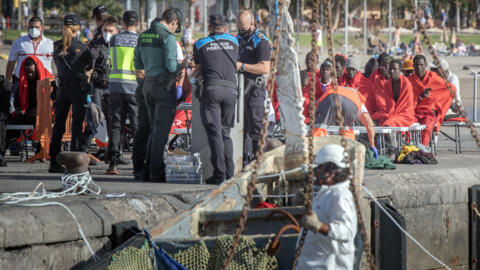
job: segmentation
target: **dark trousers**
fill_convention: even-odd
[[[121,155],[122,132],[125,126],[127,115],[130,121],[130,126],[132,134],[136,134],[135,133],[137,126],[137,103],[135,95],[131,94],[113,93],[113,92],[109,94],[108,99],[109,106],[108,108],[110,120],[109,139],[108,150],[108,154],[110,161],[116,164]]]
[[[149,116],[152,126],[147,145],[146,156],[150,171],[150,181],[155,182],[161,182],[166,181],[164,157],[164,151],[167,143],[170,130],[174,119],[176,102],[175,78],[169,79],[151,79],[147,78],[144,83],[144,94]]]
[[[139,173],[149,169],[145,167],[146,157],[146,149],[151,127],[148,112],[147,106],[145,101],[143,87],[143,83],[137,87],[135,94],[138,109],[137,126],[136,130],[134,134],[133,149],[132,157],[134,173]]]
[[[233,147],[233,143],[230,137],[230,130],[234,125],[237,94],[235,89],[217,86],[210,86],[205,89],[204,96],[201,100],[201,116],[202,122],[206,130],[211,154],[211,160],[214,170],[213,175],[216,179],[223,180],[231,178],[234,174]]]
[[[5,154],[6,148],[5,150],[6,144],[6,121],[0,119],[0,155],[4,156]]]
[[[61,141],[65,131],[66,120],[71,106],[72,108],[72,126],[71,151],[77,151],[86,152],[88,147],[87,140],[83,133],[83,124],[85,117],[85,98],[72,99],[62,93],[58,93],[55,101],[54,108],[54,123],[50,146],[50,152],[51,162],[56,162],[56,157],[61,149]]]
[[[265,111],[265,104],[266,92],[264,88],[252,88],[247,95],[245,99],[244,114],[244,147],[243,156],[244,166],[254,159],[258,149],[258,143],[260,139],[260,135],[263,124],[263,118]]]

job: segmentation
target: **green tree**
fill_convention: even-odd
[[[81,18],[86,19],[91,17],[93,8],[97,6],[102,4],[106,6],[110,14],[114,16],[122,16],[124,10],[123,9],[122,1],[114,0],[83,0],[78,2],[70,10]]]

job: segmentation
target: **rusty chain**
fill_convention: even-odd
[[[435,64],[440,72],[440,76],[444,79],[445,83],[449,90],[450,94],[453,98],[454,103],[459,110],[461,116],[467,120],[467,125],[470,130],[471,135],[474,139],[478,147],[480,147],[480,139],[478,133],[475,128],[472,121],[468,118],[467,114],[464,109],[463,104],[461,104],[457,98],[455,93],[452,88],[450,82],[449,84],[448,79],[445,69],[444,71],[440,64],[440,59],[432,45],[429,37],[426,32],[425,26],[421,22],[421,16],[419,16],[418,11],[415,7],[414,0],[409,0],[412,8],[412,13],[416,15],[417,24],[419,27],[420,31],[424,37],[425,42],[427,43],[430,55],[433,57]]]
[[[312,199],[313,195],[314,173],[313,163],[314,161],[313,138],[313,133],[315,125],[315,121],[316,85],[316,70],[314,69],[310,77],[309,86],[309,125],[310,135],[308,138],[308,164],[309,164],[308,181],[306,187],[306,199],[304,202],[305,210],[305,214],[312,212]],[[311,45],[311,49],[310,53],[313,53],[315,57],[315,67],[317,66],[319,58],[316,47],[316,30],[318,22],[318,8],[319,2],[318,0],[314,0],[313,12],[312,13],[311,34],[312,38]],[[307,234],[307,230],[303,230],[295,254],[294,260],[292,266],[292,270],[295,269]]]
[[[273,40],[273,49],[270,66],[267,88],[269,96],[263,118],[263,126],[261,132],[261,139],[259,141],[255,160],[251,170],[252,172],[251,179],[248,184],[248,189],[238,226],[235,233],[232,243],[226,257],[223,262],[222,270],[226,270],[230,263],[233,257],[241,235],[245,228],[245,224],[248,217],[247,217],[258,177],[258,171],[259,167],[262,162],[265,148],[266,139],[268,132],[268,124],[269,126],[268,115],[270,104],[272,99],[275,82],[277,62],[279,46],[280,23],[281,21],[283,10],[283,0],[278,0],[278,11]]]

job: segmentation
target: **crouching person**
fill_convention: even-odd
[[[337,144],[332,144],[324,147],[319,151],[315,159],[315,167],[316,184],[322,187],[314,197],[312,205],[312,213],[306,215],[303,219],[303,228],[308,230],[299,260],[297,270],[333,269],[337,270],[344,269],[353,269],[355,253],[354,239],[357,231],[357,218],[353,195],[349,189],[350,183],[343,154],[345,149]]]

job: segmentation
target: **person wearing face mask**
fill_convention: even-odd
[[[237,69],[244,74],[245,80],[245,97],[244,112],[245,116],[244,129],[244,140],[243,165],[245,166],[255,158],[260,138],[260,134],[263,124],[263,118],[265,107],[266,93],[266,84],[263,75],[268,74],[270,67],[271,53],[272,49],[269,40],[260,30],[255,27],[253,14],[248,10],[243,10],[238,15],[237,23],[238,33],[237,38],[239,42],[239,58],[237,64]]]
[[[314,162],[315,184],[321,187],[313,199],[312,204],[312,212],[305,215],[302,219],[303,230],[308,230],[298,263],[296,269],[301,270],[334,269],[353,269],[355,256],[355,244],[354,240],[357,232],[357,215],[353,195],[349,188],[350,182],[348,175],[348,168],[343,155],[345,150],[342,146],[335,144],[330,144],[323,147],[316,156]]]
[[[134,64],[136,75],[138,80],[144,80],[143,85],[143,94],[148,112],[148,120],[151,127],[145,154],[147,163],[143,164],[147,171],[143,174],[149,176],[144,179],[154,182],[166,182],[164,155],[165,147],[167,143],[170,129],[173,123],[177,101],[176,81],[183,71],[186,65],[190,61],[188,57],[180,64],[177,59],[177,47],[175,38],[173,33],[181,33],[181,28],[182,16],[180,11],[174,8],[170,8],[163,12],[160,21],[155,21],[148,30],[140,34],[134,53]],[[141,119],[139,114],[139,123],[147,119]]]
[[[61,149],[62,138],[65,131],[65,126],[70,108],[72,109],[72,126],[71,151],[75,151],[86,152],[88,146],[87,139],[83,133],[83,123],[85,119],[86,111],[85,105],[91,89],[90,84],[90,80],[93,69],[93,57],[88,47],[78,40],[76,37],[79,27],[79,20],[76,15],[70,14],[65,16],[64,23],[63,38],[54,43],[54,56],[58,79],[56,96],[54,104],[54,123],[50,146],[50,173],[62,173],[66,170],[57,162],[56,158]]]
[[[18,88],[18,81],[21,65],[26,58],[30,56],[34,56],[38,58],[49,72],[52,73],[52,65],[54,46],[52,40],[43,36],[44,27],[43,22],[39,17],[32,17],[28,23],[28,35],[18,38],[12,45],[9,55],[5,76],[6,80],[12,83],[11,113],[14,109],[13,98],[15,95]]]
[[[108,131],[110,129],[108,105],[109,85],[109,76],[111,61],[109,58],[109,43],[112,36],[118,33],[118,20],[112,16],[108,16],[103,22],[101,38],[94,39],[88,46],[94,58],[94,71],[92,75],[92,82],[93,86],[92,91],[92,102],[100,108],[105,116]],[[107,155],[105,155],[107,148],[101,148],[98,153],[94,154],[100,159],[108,159]],[[121,157],[118,162],[121,164],[127,163]],[[95,162],[91,162],[92,166]]]
[[[111,69],[109,76],[109,107],[110,123],[108,153],[110,164],[106,174],[119,175],[117,168],[118,160],[121,156],[120,148],[121,142],[121,132],[128,114],[132,134],[135,134],[137,125],[137,102],[135,96],[135,92],[138,85],[135,76],[133,75],[135,71],[133,65],[134,50],[139,36],[136,32],[138,22],[138,17],[135,11],[126,11],[123,15],[123,31],[111,38],[109,46],[110,50]]]

